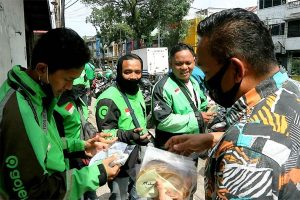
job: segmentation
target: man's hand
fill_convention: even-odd
[[[158,196],[154,199],[157,200],[172,200],[172,198],[167,195],[166,194],[166,190],[163,185],[162,181],[159,179],[156,180],[156,185],[155,185],[157,189],[158,192]]]
[[[126,143],[132,145],[130,144],[147,145],[149,142],[149,140],[151,137],[149,133],[143,134],[145,135],[140,135],[143,130],[143,128],[134,128],[136,129],[126,130],[119,130],[117,134],[118,136],[119,141]]]
[[[145,135],[140,135],[140,132],[142,132],[143,128],[137,128],[133,130],[133,139],[136,144],[143,145],[147,145],[150,141],[151,135],[149,133],[143,134]]]
[[[204,122],[207,123],[213,120],[213,119],[216,115],[216,113],[214,112],[201,112]]]
[[[101,136],[97,135],[95,137],[90,139],[86,141],[85,142],[85,152],[87,156],[91,157],[93,156],[98,152],[102,150],[108,149],[109,145],[109,144],[102,142],[101,141],[100,137]]]
[[[95,135],[97,136],[98,134],[99,138],[99,142],[102,142],[108,144],[112,144],[117,141],[118,138],[116,137],[110,138],[113,136],[109,133],[100,132]]]
[[[194,152],[198,152],[199,153],[205,150],[213,147],[222,137],[224,133],[225,132],[212,132],[214,133],[196,134],[186,134],[172,137],[166,142],[165,147],[169,151],[184,155],[189,155]]]
[[[136,128],[132,131],[135,133],[139,133],[138,134],[143,131],[143,128],[138,127],[140,128]]]
[[[118,159],[116,155],[112,155],[114,156],[111,156],[103,160],[102,163],[106,171],[107,175],[107,179],[110,181],[114,179],[116,177],[120,170],[120,165],[116,164],[117,165],[112,166],[112,162]]]

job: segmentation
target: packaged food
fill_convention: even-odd
[[[169,152],[152,147],[147,147],[146,153],[142,163],[141,168],[137,176],[136,185],[137,192],[140,197],[149,198],[154,198],[158,196],[158,191],[156,185],[157,179],[163,184],[165,195],[170,199],[182,200],[189,199],[192,190],[196,185],[197,177],[197,173],[195,164],[193,160],[187,157],[179,155]]]

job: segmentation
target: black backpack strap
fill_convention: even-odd
[[[199,128],[200,132],[201,130],[204,131],[204,121],[202,115],[195,105],[187,91],[187,90],[180,81],[176,78],[174,74],[171,74],[170,77],[179,87],[183,93],[186,97],[189,102],[189,103],[192,108],[198,123]],[[196,95],[195,93],[195,98],[197,98]]]
[[[140,125],[136,117],[133,109],[132,108],[127,96],[121,91],[119,90],[127,105],[130,112],[130,114],[133,120],[133,122],[136,128],[139,128],[140,126]]]
[[[134,168],[136,164],[140,164],[141,162],[140,153],[141,149],[140,145],[136,145],[130,154],[130,155],[126,162],[122,168],[120,168],[126,170],[126,173],[130,173],[128,171],[133,168]],[[128,108],[130,112],[130,114],[133,120],[134,125],[136,128],[140,128],[140,125],[135,115],[127,96],[122,92],[117,84],[116,83],[116,87],[119,91],[125,101]]]
[[[20,92],[21,94],[25,99],[28,103],[30,107],[31,108],[34,115],[34,117],[37,123],[38,124],[40,125],[36,110],[29,96],[23,88],[19,85],[15,83],[8,78],[7,81],[8,85],[13,89],[16,91]],[[22,83],[21,79],[13,72],[11,74],[14,79],[20,83]],[[29,88],[26,88],[27,90],[28,91],[34,94],[36,93]],[[23,84],[22,86],[24,87]]]

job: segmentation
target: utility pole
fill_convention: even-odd
[[[160,47],[160,39],[161,41],[160,34],[160,9],[159,11],[159,15],[158,28],[158,47]]]
[[[55,22],[56,28],[62,27],[61,26],[61,11],[60,0],[54,0],[50,3],[52,4],[54,8]]]
[[[65,27],[65,0],[61,0],[61,27]]]

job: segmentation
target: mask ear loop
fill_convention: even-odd
[[[47,84],[49,84],[48,69],[48,66],[47,69]]]

